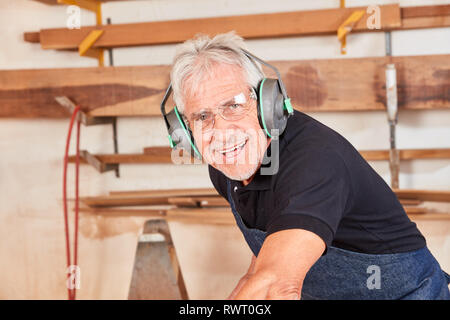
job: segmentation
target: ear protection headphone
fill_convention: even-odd
[[[265,78],[261,81],[256,89],[257,97],[257,111],[259,124],[268,137],[272,138],[273,129],[277,132],[277,136],[281,135],[285,129],[288,117],[292,115],[294,111],[279,72],[277,68],[262,60],[245,50],[241,49],[246,56],[251,60],[256,61],[272,69],[277,74],[277,79],[269,78]],[[169,143],[172,148],[181,148],[197,158],[202,159],[201,154],[195,144],[192,133],[183,120],[176,106],[168,113],[166,113],[165,106],[168,99],[172,91],[171,83],[168,87],[161,103],[161,110],[168,132]]]

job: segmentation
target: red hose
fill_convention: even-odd
[[[63,197],[64,217],[65,231],[66,251],[67,269],[69,272],[71,264],[70,243],[68,217],[67,194],[67,177],[68,157],[71,135],[76,116],[80,109],[77,105],[72,114],[69,126],[66,143],[63,172]],[[78,207],[79,199],[79,151],[80,129],[80,121],[77,119],[77,130],[76,153],[75,188],[75,230],[74,239],[75,237],[74,246],[74,265],[77,266],[78,236],[78,213],[79,205]],[[68,285],[68,300],[75,300],[75,296],[76,288],[71,289]],[[71,277],[70,272],[66,276]]]

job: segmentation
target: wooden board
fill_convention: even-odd
[[[401,27],[395,28],[393,29],[398,30],[406,30],[427,28],[444,27],[450,26],[450,5],[441,5],[437,6],[429,6],[407,7],[401,8],[401,14],[402,22]]]
[[[404,206],[416,206],[421,204],[422,202],[421,200],[411,199],[399,199],[400,203]]]
[[[210,196],[194,197],[169,197],[168,202],[173,205],[180,207],[200,207],[204,208],[209,207],[228,207],[229,205],[227,201],[223,197],[219,196]]]
[[[101,28],[105,33],[92,45],[97,48],[105,48],[175,43],[182,42],[193,37],[200,32],[206,34],[213,35],[234,30],[246,39],[335,34],[339,26],[356,10],[366,10],[366,6],[346,8],[261,14],[212,18],[207,18],[113,25],[84,27],[80,29],[69,30],[64,28],[44,29],[38,32],[41,45],[43,49],[76,49],[85,37],[93,30]],[[427,6],[399,8],[397,4],[380,6],[380,29],[368,29],[367,24],[368,17],[367,12],[354,27],[352,32],[365,32],[443,27],[450,26],[450,5]],[[29,37],[27,38],[36,40],[37,36]]]
[[[399,199],[410,199],[426,201],[445,202],[450,202],[450,190],[424,190],[404,189],[393,189]]]
[[[116,67],[94,68],[44,69],[20,70],[12,70],[0,71],[0,117],[19,117],[23,118],[46,117],[56,118],[69,116],[69,113],[53,99],[57,96],[66,96],[81,106],[82,110],[86,112],[97,108],[102,115],[124,113],[130,115],[147,113],[147,115],[157,115],[157,107],[162,97],[162,92],[169,82],[168,74],[169,70],[168,66],[152,66],[150,67]],[[148,112],[142,112],[147,108],[153,110]]]
[[[103,208],[99,209],[87,208],[80,208],[80,212],[87,214],[92,214],[101,215],[107,217],[124,217],[128,216],[137,217],[146,217],[163,218],[168,221],[173,221],[194,224],[235,225],[235,221],[229,208],[199,208],[195,209],[191,208],[177,208],[165,210],[158,210],[163,213],[159,213],[157,210],[147,209],[123,209]],[[450,220],[450,214],[444,213],[428,212],[426,208],[404,208],[409,217],[414,220]]]
[[[399,159],[402,160],[425,159],[450,159],[450,149],[407,149],[401,150],[400,148],[399,153]],[[359,150],[360,154],[368,161],[389,160],[389,150]]]
[[[124,24],[83,27],[79,29],[56,28],[40,30],[40,41],[42,49],[76,49],[83,40],[92,30],[99,29],[104,31],[101,37],[93,44],[93,48],[107,48],[176,43],[182,42],[193,37],[200,32],[204,34],[213,35],[234,30],[241,36],[247,39],[313,35],[335,34],[340,25],[356,10],[364,10],[365,14],[353,28],[352,32],[369,31],[381,31],[376,29],[368,29],[367,24],[368,16],[366,12],[366,7],[354,7],[319,10],[287,12],[235,16],[193,19]],[[400,7],[396,4],[380,6],[380,29],[390,29],[401,26]]]
[[[133,197],[107,196],[98,196],[96,197],[84,197],[80,198],[80,202],[88,206],[93,207],[102,207],[125,206],[131,206],[154,205],[168,205],[169,203],[167,197]]]
[[[100,161],[102,165],[121,164],[170,164],[174,163],[171,156],[172,149],[169,147],[155,147],[154,151],[152,146],[148,148],[145,148],[144,154],[98,154],[93,156]],[[398,150],[399,154],[400,160],[429,159],[450,159],[450,149],[406,149],[404,150]],[[389,150],[364,150],[359,152],[366,161],[382,161],[389,160]],[[181,160],[176,160],[176,164],[202,164],[198,159],[194,163],[194,158],[184,158]],[[77,157],[73,155],[68,158],[69,163],[75,163]],[[85,159],[81,157],[80,163],[85,164],[87,163]]]
[[[33,0],[35,1],[43,3],[50,5],[60,5],[62,4],[58,3],[58,0]],[[100,2],[104,2],[121,1],[130,1],[128,0],[96,0]]]
[[[445,220],[450,220],[450,214],[444,213],[427,213],[425,214],[410,214],[409,217],[413,220],[418,221],[416,220],[426,221]]]
[[[92,116],[160,116],[160,104],[163,94],[169,83],[169,66],[121,67],[14,70],[0,70],[0,117],[28,118],[45,117],[59,118],[69,116],[68,112],[55,101],[53,97],[64,95],[80,105],[82,110]],[[272,63],[279,68],[295,109],[306,112],[335,111],[358,111],[385,110],[385,66],[389,61],[387,57],[371,58],[316,60],[276,61]],[[391,57],[397,68],[398,96],[399,109],[450,109],[450,55]]]
[[[148,197],[166,197],[189,196],[213,196],[218,195],[217,191],[212,188],[197,188],[195,189],[174,189],[160,190],[162,189],[154,190],[143,190],[121,191],[111,191],[108,193],[112,196],[129,197],[143,196]]]
[[[105,217],[124,217],[128,216],[137,217],[162,218],[168,221],[174,221],[187,223],[229,225],[234,225],[235,221],[229,207],[225,207],[223,208],[185,208],[159,209],[150,209],[110,208],[80,208],[78,212],[85,214],[90,214],[101,215]]]
[[[423,6],[401,7],[401,15],[402,19],[409,19],[421,17],[427,17],[450,16],[450,4],[446,5],[430,6]]]

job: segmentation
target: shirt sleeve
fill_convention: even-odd
[[[281,172],[277,180],[276,198],[283,199],[272,213],[267,226],[267,233],[271,234],[283,230],[296,228],[311,231],[323,239],[328,248],[331,244],[340,221],[344,215],[351,191],[351,184],[347,167],[338,153],[330,148],[314,148],[307,153],[296,156],[295,161],[291,161],[286,164],[287,168]]]

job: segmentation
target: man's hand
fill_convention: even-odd
[[[234,299],[300,299],[303,281],[308,271],[312,266],[321,256],[325,249],[325,243],[319,236],[309,231],[301,229],[291,229],[277,232],[272,234],[266,238],[257,258],[255,259],[253,268],[249,269],[250,273],[247,273],[246,281],[242,284],[238,293],[233,295],[237,288],[232,293]]]

